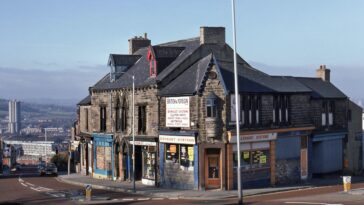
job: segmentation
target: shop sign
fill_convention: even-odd
[[[163,135],[159,135],[159,142],[162,143],[179,144],[195,144],[195,137],[193,136],[175,136]]]
[[[144,141],[135,141],[135,145],[146,146],[156,146],[156,142]],[[134,144],[134,141],[132,141],[128,142],[132,145]]]
[[[169,127],[190,127],[190,114],[189,97],[167,97],[166,100],[166,126]]]
[[[244,135],[240,135],[240,142],[242,143],[251,142],[266,141],[275,140],[277,137],[277,133],[267,133],[265,134],[260,134]],[[232,136],[231,140],[230,138],[230,143],[236,143],[236,136]]]

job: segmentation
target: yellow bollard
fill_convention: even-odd
[[[347,192],[351,190],[351,176],[343,176],[343,184],[344,192]]]
[[[90,184],[86,184],[85,187],[85,199],[89,201],[91,200],[92,196],[92,185]]]

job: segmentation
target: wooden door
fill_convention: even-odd
[[[221,188],[221,173],[220,160],[220,156],[218,155],[211,155],[207,154],[205,158],[205,171],[206,185],[206,189],[217,189]]]

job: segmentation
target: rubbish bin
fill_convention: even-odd
[[[86,191],[85,195],[85,199],[87,200],[91,200],[91,198],[92,192],[91,194],[92,190],[92,185],[90,184],[86,184],[85,187],[85,193]]]
[[[343,176],[343,184],[344,192],[347,192],[351,190],[351,176]]]

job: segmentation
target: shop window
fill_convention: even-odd
[[[145,134],[146,132],[146,106],[139,106],[138,109],[138,133],[141,134]]]
[[[100,108],[100,132],[105,132],[106,130],[106,108],[107,107],[103,106],[101,107]]]
[[[217,116],[217,100],[215,99],[206,99],[206,112],[207,116],[206,117],[216,118]]]
[[[194,147],[191,145],[168,144],[166,144],[166,145],[165,159],[167,163],[168,162],[175,163],[180,165],[181,169],[185,170],[186,169],[193,168],[194,164]]]
[[[242,151],[241,154],[241,166],[243,170],[255,169],[260,168],[265,168],[269,167],[269,150],[256,150],[252,151]],[[236,168],[238,164],[237,153],[238,152],[234,152],[233,161],[234,168],[235,166]]]
[[[155,178],[155,164],[156,156],[155,147],[149,146],[151,147],[145,146],[142,151],[143,155],[143,178],[148,179],[154,180]]]

